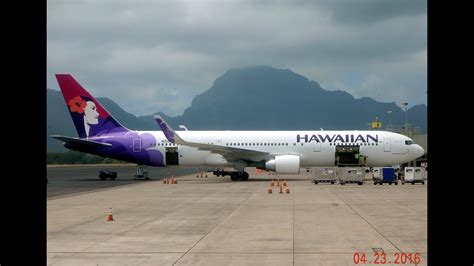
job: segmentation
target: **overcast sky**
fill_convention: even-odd
[[[47,74],[48,88],[59,90],[54,73],[70,73],[96,97],[108,97],[116,102],[127,111],[137,115],[151,114],[160,110],[169,115],[180,115],[190,104],[193,97],[211,87],[214,80],[230,68],[257,65],[267,65],[279,68],[287,68],[317,82],[326,90],[345,90],[357,98],[368,96],[378,101],[415,104],[427,104],[427,4],[425,0],[389,0],[255,1],[213,1],[67,0],[48,0],[47,20]]]

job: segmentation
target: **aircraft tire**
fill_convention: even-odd
[[[240,179],[243,181],[247,181],[249,178],[249,174],[246,172],[244,172],[240,174]]]
[[[229,176],[231,176],[231,180],[234,181],[236,181],[240,179],[240,177],[237,173],[233,173]]]

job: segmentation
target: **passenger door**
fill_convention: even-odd
[[[391,144],[390,139],[384,139],[383,144],[384,148],[384,152],[390,152],[391,150]]]
[[[321,143],[319,142],[313,142],[313,151],[316,152],[321,152]]]
[[[133,152],[140,152],[141,150],[141,139],[133,139],[133,146],[132,148]]]

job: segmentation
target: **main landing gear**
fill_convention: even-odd
[[[225,176],[229,175],[230,176],[232,181],[237,181],[239,180],[246,181],[249,179],[249,175],[247,172],[243,171],[227,171],[219,169],[212,171],[214,175],[219,176]]]
[[[241,172],[233,172],[230,174],[232,182],[233,181],[241,180],[243,181],[247,181],[249,178],[249,174],[247,172],[243,171]]]

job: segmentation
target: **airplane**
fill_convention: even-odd
[[[159,115],[154,116],[161,131],[142,131],[130,130],[122,125],[91,95],[69,74],[56,74],[56,78],[79,136],[77,137],[54,135],[50,137],[63,141],[63,145],[68,149],[134,163],[144,165],[157,167],[180,166],[215,167],[214,175],[229,175],[232,181],[240,180],[245,181],[249,179],[249,174],[244,170],[247,166],[282,174],[298,174],[301,168],[318,167],[349,166],[356,165],[370,167],[379,167],[396,165],[415,160],[424,154],[424,149],[407,136],[388,131],[356,130],[339,130],[335,131],[325,130],[311,131],[307,130],[287,131],[200,131],[192,130],[176,131]],[[234,171],[223,171],[224,167],[232,167]]]

